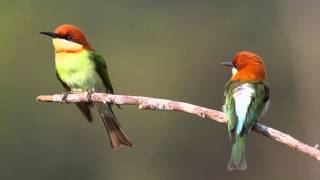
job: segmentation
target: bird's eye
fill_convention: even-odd
[[[70,41],[71,40],[72,40],[71,36],[69,35],[68,34],[65,38],[65,39]]]

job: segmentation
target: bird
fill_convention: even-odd
[[[266,71],[262,58],[256,54],[248,51],[239,51],[234,57],[232,61],[220,63],[222,65],[232,67],[232,76],[225,86],[224,96],[225,102],[223,108],[224,113],[226,114],[229,136],[232,144],[231,157],[226,169],[231,171],[236,170],[247,170],[246,153],[246,142],[248,133],[256,122],[264,115],[268,108],[270,103],[269,98],[269,88],[265,81]]]
[[[64,101],[69,93],[76,93],[87,92],[90,101],[91,94],[99,88],[105,92],[113,94],[114,92],[108,73],[107,66],[103,57],[95,50],[92,47],[89,43],[84,33],[76,26],[69,24],[64,24],[59,26],[52,32],[48,31],[40,32],[40,34],[46,35],[52,38],[52,40],[55,52],[55,65],[56,75],[58,79],[62,84],[66,91],[64,94],[63,99]],[[113,149],[117,149],[123,146],[134,147],[133,141],[129,138],[121,127],[114,113],[110,104],[77,103],[78,108],[79,108],[89,122],[92,122],[92,116],[90,108],[94,105],[96,105],[109,136],[111,146]]]

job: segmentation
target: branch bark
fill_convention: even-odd
[[[207,118],[218,122],[226,124],[227,122],[224,113],[216,110],[210,109],[195,105],[183,102],[174,101],[165,99],[160,99],[140,96],[118,95],[109,94],[101,93],[93,93],[91,97],[91,102],[104,103],[109,103],[123,105],[137,105],[140,109],[151,110],[174,111],[184,112],[196,115],[203,118]],[[256,123],[252,129],[253,131],[287,146],[299,152],[314,158],[320,162],[320,150],[318,145],[310,146],[298,140],[287,134],[262,124]],[[70,103],[89,102],[87,95],[87,93],[82,93],[80,94],[72,94],[68,95],[64,102],[62,99],[63,95],[59,94],[38,96],[36,101],[43,102],[51,102]]]

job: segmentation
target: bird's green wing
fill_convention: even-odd
[[[103,57],[96,52],[94,51],[92,51],[90,55],[90,59],[94,61],[96,69],[97,74],[99,75],[102,80],[104,85],[106,89],[106,93],[110,93],[113,94],[114,92],[109,76],[107,68],[107,65],[104,60]],[[120,105],[117,104],[117,107],[120,108],[121,108]],[[110,109],[113,114],[111,107],[110,108]]]
[[[225,94],[224,92],[225,101],[224,110],[226,114],[228,122],[227,121],[228,126],[228,130],[229,132],[230,138],[233,138],[233,136],[237,120],[236,114],[235,111],[235,102],[233,96],[234,89],[239,85],[237,84],[239,83],[230,81],[226,84],[225,89]]]
[[[252,101],[248,109],[248,111],[245,123],[244,132],[242,133],[247,133],[251,128],[255,122],[259,119],[261,115],[264,110],[265,106],[269,99],[269,89],[267,85],[266,85],[262,82],[258,82],[253,84],[256,91],[255,95],[252,99]]]
[[[96,69],[97,74],[99,75],[102,80],[105,87],[107,93],[112,93],[113,95],[114,91],[108,74],[107,66],[102,56],[100,55],[96,52],[92,51],[90,54],[90,59],[94,61]]]

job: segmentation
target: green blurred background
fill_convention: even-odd
[[[0,5],[0,47],[0,81],[1,85],[0,108],[1,117],[0,126],[0,179],[55,180],[59,179],[94,180],[110,179],[115,180],[134,179],[145,180],[180,179],[184,180],[201,179],[207,180],[216,179],[317,179],[320,174],[320,162],[255,133],[251,133],[248,144],[248,170],[244,172],[227,172],[226,167],[230,153],[230,144],[225,126],[209,120],[205,120],[186,113],[150,111],[141,111],[133,106],[122,106],[122,110],[114,109],[122,125],[137,146],[132,149],[111,150],[103,124],[97,114],[93,123],[88,123],[75,106],[51,103],[37,103],[35,99],[37,95],[59,93],[63,90],[55,76],[53,47],[49,38],[39,35],[40,31],[54,30],[56,26],[66,23],[76,24],[86,33],[90,42],[107,60],[112,81],[117,94],[142,95],[184,101],[214,109],[220,109],[223,103],[223,95],[224,85],[230,76],[230,71],[218,65],[221,61],[230,60],[237,51],[249,50],[257,53],[264,58],[268,72],[267,79],[271,88],[271,107],[263,123],[288,133],[311,145],[319,144],[320,130],[319,92],[320,88],[319,72],[320,38],[320,2],[286,1],[228,1],[134,0],[82,1],[1,0]]]

